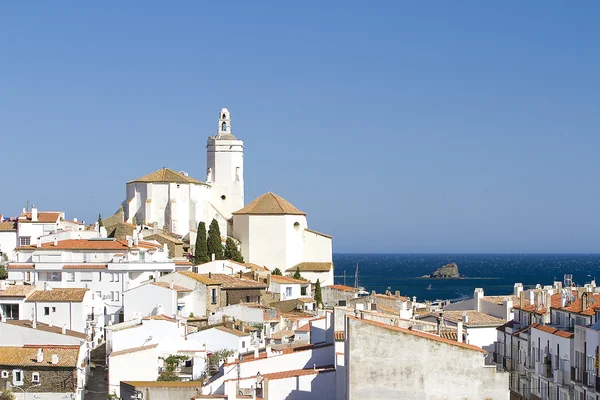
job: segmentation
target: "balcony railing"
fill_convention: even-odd
[[[583,373],[583,385],[590,388],[595,388],[596,381],[595,380],[595,375],[590,371]]]
[[[180,366],[175,368],[172,372],[176,374],[188,375],[192,374],[193,370],[192,366],[187,367],[185,366]],[[167,372],[167,369],[163,367],[159,367],[159,373],[163,373]]]
[[[578,367],[571,367],[571,380],[574,382],[580,382],[582,381],[580,372],[579,371]]]

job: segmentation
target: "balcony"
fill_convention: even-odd
[[[503,361],[502,364],[505,370],[507,371],[511,371],[512,369],[512,359],[509,357],[505,357],[507,356],[503,357]]]
[[[595,380],[595,375],[590,371],[583,373],[583,385],[589,388],[595,388],[596,381]]]
[[[578,367],[571,367],[571,380],[574,382],[581,382],[582,380],[580,372]]]
[[[177,366],[172,372],[178,375],[192,375],[193,371],[193,367],[191,366]],[[160,366],[159,370],[159,374],[163,373],[168,372],[166,368]]]
[[[564,371],[556,370],[554,373],[554,383],[555,383],[562,386],[571,384],[570,383],[570,376],[568,371]]]

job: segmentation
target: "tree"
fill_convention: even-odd
[[[235,354],[235,351],[230,349],[222,349],[217,351],[216,351],[209,355],[208,358],[206,374],[209,376],[212,376],[217,373],[221,364],[230,356]]]
[[[224,259],[223,246],[221,242],[221,236],[219,226],[217,220],[213,219],[209,227],[208,234],[207,244],[208,254],[210,258],[215,253],[215,259],[220,260]]]
[[[238,262],[243,263],[244,261],[243,257],[237,246],[232,238],[228,237],[226,240],[226,243],[224,251],[224,259],[228,260],[232,260]]]
[[[7,389],[0,392],[0,400],[14,400],[15,398],[14,394],[9,390]]]
[[[315,287],[315,301],[318,307],[323,304],[322,298],[321,287],[319,279],[318,278]]]
[[[301,276],[299,267],[297,267],[295,272],[293,276],[294,279],[302,279],[302,276]]]
[[[8,266],[8,258],[6,254],[2,254],[2,256],[0,256],[0,280],[4,280],[8,278],[7,268]]]
[[[157,380],[158,381],[180,381],[181,379],[175,372],[175,371],[179,364],[181,362],[189,360],[189,357],[185,356],[177,355],[170,355],[167,357],[158,357],[163,361],[165,366],[164,365],[165,372],[161,373]]]
[[[281,270],[279,268],[275,268],[271,273],[273,275],[277,275],[281,276],[282,274]]]
[[[198,265],[210,261],[207,245],[206,227],[204,222],[199,222],[197,232],[195,245],[194,256],[194,265]]]

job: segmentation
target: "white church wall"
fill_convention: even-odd
[[[332,262],[332,239],[328,237],[304,230],[303,235],[304,242],[303,249],[304,250],[303,257],[303,262]]]
[[[245,258],[246,262],[255,263],[259,265],[263,265],[272,270],[278,266],[283,271],[287,264],[286,245],[286,221],[285,216],[251,215],[248,220],[249,233],[247,243],[249,250],[248,259]]]
[[[306,216],[302,215],[284,215],[284,221],[286,233],[285,238],[285,256],[286,258],[284,268],[287,269],[302,262],[304,249],[303,233],[307,226]]]

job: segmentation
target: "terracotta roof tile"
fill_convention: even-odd
[[[212,274],[212,279],[216,281],[221,284],[223,289],[251,288],[256,288],[258,289],[267,287],[264,283],[256,281],[250,279],[240,278],[234,275],[218,274]]]
[[[271,337],[272,339],[276,339],[278,340],[284,338],[288,338],[295,335],[293,330],[281,330],[272,334]]]
[[[107,269],[109,265],[105,264],[76,264],[78,265],[72,264],[74,265],[65,265],[64,264],[63,269],[82,269],[86,270],[93,269],[95,270],[100,269]]]
[[[18,218],[18,223],[55,223],[59,221],[60,217],[60,212],[46,212],[38,211],[38,217],[36,222],[32,221],[32,213],[30,212],[22,213]]]
[[[295,279],[291,277],[284,276],[278,275],[272,275],[271,277],[271,281],[278,283],[299,284],[310,284],[311,282],[305,280]]]
[[[518,309],[540,315],[544,314],[546,312],[546,308],[543,304],[538,306],[538,297],[536,293],[533,304],[526,298],[523,304],[514,305],[513,308]],[[551,299],[550,304],[551,308],[560,308],[561,302],[561,293],[556,293],[551,295]]]
[[[202,381],[122,381],[120,382],[129,385],[133,387],[195,387],[202,388]]]
[[[536,329],[544,332],[556,335],[562,337],[567,338],[571,338],[575,337],[573,332],[568,332],[557,329],[550,326],[535,323],[531,325],[531,329]]]
[[[133,180],[126,183],[142,182],[151,183],[183,183],[204,184],[204,183],[183,174],[172,170],[168,168],[163,168],[139,178]]]
[[[78,356],[80,351],[79,347],[55,346],[57,347],[41,346],[22,347],[12,346],[0,346],[0,366],[27,367],[36,367],[51,368],[70,367],[74,368],[77,367]],[[41,363],[37,363],[37,358],[38,348],[42,348],[44,356]],[[58,355],[58,364],[52,364],[52,355]]]
[[[35,269],[35,265],[34,264],[24,263],[19,263],[17,264],[13,263],[9,263],[8,268],[9,269],[19,269],[17,270],[24,269]]]
[[[176,291],[177,292],[192,292],[192,290],[184,287],[183,286],[175,285],[175,283],[171,289],[171,287],[169,282],[153,282],[150,284],[157,286],[165,288]]]
[[[36,322],[36,330],[60,334],[62,334],[62,327],[52,326],[44,323]],[[5,323],[12,325],[19,326],[25,328],[34,329],[32,325],[32,321],[26,320],[6,320]],[[66,335],[74,337],[81,339],[87,339],[89,336],[83,333],[70,330],[66,329]]]
[[[113,352],[109,355],[109,358],[112,357],[143,351],[151,349],[158,347],[158,343],[150,345],[137,347],[122,350]]]
[[[564,307],[560,307],[560,304],[556,307],[553,304],[551,308],[555,308],[559,308],[560,310],[590,316],[596,315],[594,310],[596,305],[600,304],[600,294],[587,293],[588,298],[588,302],[587,307],[583,310],[583,300],[581,296],[574,301],[570,304]]]
[[[252,334],[249,332],[243,332],[225,327],[224,326],[220,326],[215,328],[216,329],[226,333],[234,335],[240,337],[250,336]]]
[[[175,322],[178,320],[177,319],[163,314],[159,314],[159,315],[146,316],[141,319],[146,320],[157,320],[164,321]]]
[[[302,271],[313,272],[326,272],[330,271],[333,267],[333,262],[302,262],[286,270],[286,272],[295,272],[298,267],[302,273]]]
[[[335,284],[337,285],[330,285],[322,288],[324,289],[326,288],[331,289],[349,292],[357,292],[360,290],[357,288],[351,287],[349,286],[339,285]]]
[[[41,249],[46,250],[125,250],[129,249],[126,240],[102,239],[103,240],[85,239],[65,239],[57,242],[56,247],[53,242],[46,243],[42,243]],[[131,249],[155,249],[162,248],[162,246],[152,243],[143,241],[139,241],[137,246],[132,246]],[[41,248],[34,245],[18,247],[18,250],[36,250]]]
[[[0,232],[9,232],[16,231],[17,229],[17,222],[15,221],[2,221],[4,222],[0,222]]]
[[[209,278],[208,274],[199,274],[195,272],[189,271],[178,271],[177,273],[185,276],[195,280],[206,285],[218,285],[221,283],[211,278]]]
[[[26,285],[8,285],[4,291],[0,290],[0,297],[25,297],[36,290],[36,286]]]
[[[476,351],[484,353],[488,353],[486,351],[479,347],[472,345],[458,342],[431,334],[426,333],[414,330],[393,326],[378,322],[369,320],[362,320],[352,316],[347,316],[347,318],[371,325],[378,326],[382,328],[420,337],[422,338],[457,346]]]
[[[503,325],[506,321],[502,319],[484,313],[471,310],[460,310],[456,311],[443,311],[443,318],[450,321],[457,323],[463,320],[463,313],[466,313],[468,321],[463,325],[470,326],[499,326]]]
[[[88,289],[82,288],[56,288],[49,290],[39,290],[35,292],[26,299],[26,302],[82,302],[86,293],[88,292]]]
[[[325,367],[320,367],[316,369],[312,368],[286,371],[264,374],[262,379],[273,380],[291,378],[308,375],[314,375],[322,373],[334,372],[335,368],[332,366],[327,366]]]
[[[306,324],[300,327],[295,330],[297,332],[310,332],[311,330],[311,325],[310,323],[306,323]]]
[[[234,215],[248,214],[249,215],[307,215],[295,207],[285,199],[271,192],[267,192],[251,202],[246,206],[239,210],[232,213]]]

